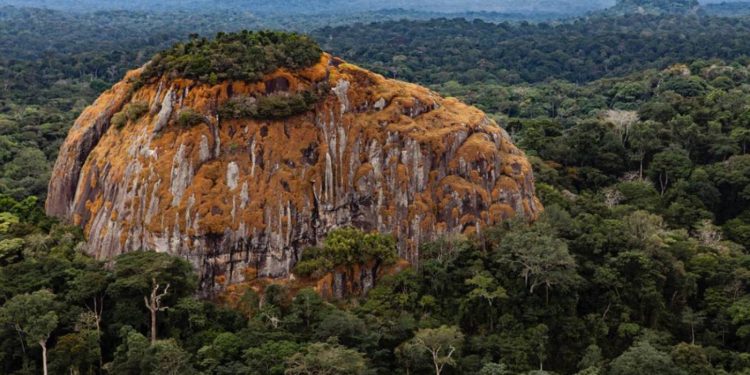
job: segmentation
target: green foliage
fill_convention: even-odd
[[[199,113],[192,108],[186,107],[179,111],[177,118],[177,124],[183,128],[187,128],[195,126],[207,122],[205,116]]]
[[[666,150],[655,155],[649,169],[649,174],[657,185],[661,188],[662,195],[671,184],[681,178],[686,178],[691,170],[691,161],[686,151],[677,149],[678,150]]]
[[[48,290],[40,290],[33,293],[16,295],[5,303],[0,310],[0,321],[11,326],[19,333],[19,337],[23,337],[27,345],[45,344],[52,332],[58,326],[59,318],[55,310],[55,295]]]
[[[463,334],[457,327],[441,326],[437,328],[430,328],[420,329],[411,340],[403,344],[401,351],[402,355],[407,355],[416,356],[411,360],[416,361],[420,359],[429,358],[435,370],[436,375],[440,374],[446,366],[451,367],[456,365],[456,357],[460,356],[460,351],[464,338]]]
[[[314,105],[318,100],[317,96],[313,93],[309,92],[286,94],[273,94],[259,97],[257,103],[257,113],[252,117],[260,119],[281,119],[289,117],[309,111],[313,109]]]
[[[233,80],[253,82],[261,79],[266,74],[280,68],[295,70],[311,66],[319,61],[322,49],[310,38],[299,34],[275,31],[249,31],[245,30],[237,33],[218,33],[215,39],[195,38],[185,43],[181,43],[155,56],[152,62],[143,73],[143,78],[148,79],[167,74],[198,80],[203,82]]]
[[[128,119],[128,120],[132,121],[136,120],[148,112],[149,108],[148,107],[148,103],[144,101],[137,101],[128,103],[124,108],[123,111]]]
[[[114,114],[111,120],[111,124],[117,129],[121,129],[124,128],[128,121],[126,114],[123,112],[119,112]]]
[[[496,313],[496,304],[508,297],[507,292],[489,272],[483,271],[478,273],[471,278],[464,281],[464,283],[472,288],[462,302],[462,309],[465,314],[474,315],[486,309],[491,330],[493,327],[494,316]]]
[[[294,273],[303,276],[320,276],[331,270],[335,269],[336,265],[331,257],[331,254],[321,248],[313,247],[305,249],[305,250],[301,259],[294,267]]]
[[[354,350],[339,345],[328,343],[311,343],[304,350],[293,355],[286,360],[287,366],[285,374],[290,375],[319,374],[344,375],[357,375],[366,374],[367,366],[366,358],[360,353]]]
[[[383,265],[393,264],[397,260],[396,244],[393,237],[376,233],[367,233],[351,227],[346,227],[330,231],[323,242],[323,246],[319,248],[307,248],[295,268],[295,273],[305,276],[314,275],[321,275],[331,271],[338,267],[345,266],[351,266],[357,264],[364,265],[370,262],[374,263],[376,269]]]
[[[46,188],[46,182],[49,177],[50,167],[44,154],[41,150],[29,147],[25,148],[15,149],[14,157],[9,162],[2,165],[2,173],[0,176],[0,191],[1,191],[19,200],[31,195],[35,195],[44,196]]]
[[[111,120],[112,125],[117,129],[121,129],[129,122],[134,122],[147,113],[149,108],[147,103],[143,101],[134,101],[136,102],[131,102],[125,105],[122,110],[114,115]]]
[[[480,371],[478,375],[509,375],[513,374],[506,368],[508,367],[501,363],[495,363],[489,362],[484,365]]]
[[[746,296],[734,302],[727,310],[729,316],[734,324],[738,326],[736,333],[739,337],[746,338],[750,338],[750,297]]]
[[[251,118],[264,120],[283,119],[310,111],[318,101],[318,95],[313,91],[305,91],[300,93],[274,93],[257,97],[240,96],[236,96],[230,99],[220,108],[219,113],[222,118],[240,119],[245,118]]]
[[[616,4],[613,8],[607,10],[607,12],[612,14],[635,13],[662,14],[685,14],[698,8],[700,4],[697,0],[618,0]]]
[[[302,345],[292,341],[267,341],[256,347],[251,348],[245,351],[244,356],[246,362],[250,373],[262,375],[285,375],[285,366],[284,361],[297,353],[302,351],[303,347]]]
[[[659,88],[660,92],[672,91],[684,97],[698,97],[706,94],[707,86],[706,82],[702,78],[695,76],[673,76],[666,79]]]
[[[64,373],[68,372],[89,373],[94,372],[98,367],[101,354],[99,335],[96,331],[88,329],[84,329],[79,332],[75,332],[60,336],[50,354],[51,358],[50,367],[52,373]]]
[[[150,345],[148,339],[130,327],[126,326],[121,329],[120,335],[123,341],[116,349],[113,362],[106,365],[111,373],[130,375],[141,374],[145,375],[170,374],[174,375],[183,374],[189,375],[196,373],[190,363],[190,357],[188,353],[184,352],[174,340],[160,340]]]
[[[243,343],[238,336],[230,332],[224,332],[215,337],[211,345],[207,345],[198,350],[197,356],[200,368],[210,373],[218,371],[221,367],[231,363],[238,358],[243,348]]]
[[[17,255],[0,265],[0,294],[6,300],[45,288],[55,289],[54,306],[65,304],[66,311],[55,308],[59,325],[51,334],[50,367],[55,372],[98,370],[100,352],[110,373],[145,374],[200,371],[207,374],[247,373],[278,374],[336,368],[355,373],[362,371],[435,373],[435,365],[444,366],[443,373],[525,373],[541,367],[559,373],[603,374],[607,371],[643,371],[671,365],[677,372],[740,371],[745,367],[739,354],[748,343],[747,292],[748,258],[738,245],[722,240],[717,226],[706,224],[690,232],[671,228],[660,215],[636,208],[632,201],[651,211],[655,192],[635,182],[617,184],[628,196],[620,204],[609,202],[606,194],[581,194],[574,200],[561,195],[567,207],[549,206],[545,215],[535,224],[511,223],[484,229],[481,238],[449,237],[422,247],[420,267],[381,279],[366,297],[329,304],[311,289],[296,291],[272,283],[260,293],[246,293],[244,317],[195,298],[192,267],[181,259],[154,252],[127,253],[117,258],[113,268],[107,269],[75,252],[76,237],[58,229],[15,237],[18,230],[35,217],[34,210],[11,200],[0,201],[0,206],[12,210],[15,219],[4,239],[20,241]],[[393,240],[344,228],[325,239],[322,253],[331,264],[390,259],[394,252]],[[158,323],[161,340],[153,345],[143,335],[149,328],[142,297],[151,289],[151,279],[171,287]],[[38,352],[21,350],[15,329],[0,330],[0,348],[5,359],[3,371],[11,373],[24,365],[40,368]],[[97,306],[103,306],[99,330],[78,317],[88,314]],[[678,343],[695,339],[695,345]]]
[[[182,349],[174,339],[169,340],[160,340],[153,343],[144,360],[147,362],[145,367],[149,370],[143,374],[186,375],[197,374],[190,362],[190,355]]]
[[[706,374],[711,374],[713,371],[704,348],[693,344],[680,343],[674,347],[671,353],[672,360],[679,367],[687,374],[691,375]]]
[[[577,109],[570,105],[578,101],[573,97],[559,94],[555,101],[544,100],[513,107],[502,93],[507,88],[491,86],[490,90],[478,84],[509,84],[545,82],[557,79],[579,84],[607,77],[619,77],[652,68],[663,69],[672,64],[689,62],[698,59],[733,59],[748,55],[748,47],[741,44],[748,36],[750,21],[746,18],[735,19],[714,17],[629,15],[622,17],[594,16],[572,22],[546,23],[495,23],[469,19],[438,18],[427,21],[407,20],[320,28],[312,33],[325,50],[390,77],[432,85],[441,85],[450,81],[469,86],[462,96],[476,100],[477,95],[494,107],[506,107],[500,111],[512,116],[515,111],[524,111],[523,105],[545,106],[560,113]],[[639,98],[651,84],[620,85],[620,98]],[[669,5],[695,1],[647,0],[651,2]]]
[[[652,346],[652,344],[646,341],[638,341],[624,353],[612,361],[608,374],[615,375],[657,374],[675,375],[684,374],[681,370],[677,368],[668,354],[661,352]]]
[[[538,225],[528,230],[519,230],[503,236],[497,254],[499,262],[504,263],[514,270],[518,277],[524,279],[524,284],[532,295],[538,287],[543,287],[547,297],[550,290],[556,288],[567,290],[574,288],[579,278],[575,270],[576,264],[574,258],[570,255],[566,244],[552,235],[552,229],[543,225]]]
[[[169,283],[174,294],[180,296],[192,295],[196,286],[196,279],[191,265],[183,259],[171,256],[167,254],[150,251],[138,251],[123,254],[117,257],[114,264],[114,275],[117,280],[109,286],[108,292],[120,295],[132,293],[141,295],[150,290],[153,279],[162,284]]]
[[[120,335],[122,342],[117,348],[115,353],[113,362],[108,365],[108,370],[114,373],[133,375],[143,373],[147,364],[143,363],[150,344],[147,338],[128,326],[121,328]]]
[[[230,98],[227,102],[223,104],[219,110],[219,114],[221,118],[235,119],[254,118],[258,113],[258,100],[256,97],[243,95],[238,95]]]
[[[111,297],[115,304],[113,314],[119,325],[127,325],[145,330],[147,323],[145,316],[146,309],[143,302],[145,296],[149,295],[154,281],[164,289],[169,284],[169,292],[162,300],[163,306],[174,306],[180,298],[191,295],[195,292],[197,281],[192,265],[183,259],[174,257],[167,254],[150,251],[138,251],[122,254],[115,259],[113,274],[115,280],[109,284],[106,290],[107,295]]]

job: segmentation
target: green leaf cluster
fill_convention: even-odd
[[[374,262],[376,267],[392,264],[398,259],[395,240],[392,236],[375,233],[367,233],[351,227],[346,227],[333,230],[327,234],[322,247],[310,247],[303,252],[302,257],[295,267],[295,273],[305,276],[318,276],[331,271],[340,266],[351,266],[357,264],[364,265],[370,262]]]
[[[206,83],[215,83],[219,81],[232,80],[254,82],[262,79],[264,75],[280,68],[296,70],[311,66],[319,61],[322,52],[318,44],[309,37],[294,33],[275,31],[243,31],[235,33],[219,33],[211,40],[196,37],[185,43],[179,43],[171,48],[156,55],[143,73],[143,79],[151,79],[165,74],[192,79]]]

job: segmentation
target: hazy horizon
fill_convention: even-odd
[[[480,11],[512,13],[516,12],[527,13],[541,12],[570,13],[602,9],[614,4],[616,0],[527,0],[438,0],[434,1],[418,0],[409,1],[403,0],[376,1],[370,0],[332,0],[328,1],[276,0],[267,1],[255,0],[231,0],[218,3],[208,0],[167,0],[156,2],[145,0],[139,0],[124,2],[107,0],[103,1],[91,0],[0,0],[0,5],[9,5],[27,7],[37,7],[61,10],[82,11],[113,10],[184,10],[188,9],[213,10],[246,8],[259,13],[303,13],[312,14],[333,11],[356,12],[400,8],[414,10],[451,13],[456,12],[476,12]]]

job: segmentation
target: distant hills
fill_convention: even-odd
[[[606,13],[615,14],[633,14],[631,13],[656,15],[665,14],[686,14],[698,12],[702,7],[698,0],[618,0],[615,6],[606,10]]]
[[[432,0],[384,0],[380,1],[370,0],[228,0],[222,1],[198,0],[164,0],[160,1],[142,0],[119,1],[107,0],[0,0],[0,5],[25,6],[84,12],[103,10],[171,11],[180,10],[208,11],[227,10],[239,10],[262,14],[310,14],[353,13],[395,9],[417,10],[429,12],[452,13],[480,12],[523,13],[529,14],[544,13],[553,13],[570,16],[603,9],[613,5],[616,0]]]
[[[316,16],[307,23],[314,25],[338,23],[330,20],[359,21],[368,22],[371,14],[385,14],[387,19],[394,19],[392,12],[408,19],[426,19],[444,17],[479,18],[490,22],[524,20],[533,22],[576,17],[591,14],[623,15],[628,14],[643,14],[647,15],[704,13],[709,15],[732,16],[742,16],[750,13],[750,0],[431,0],[226,0],[217,2],[209,0],[163,0],[159,1],[143,0],[118,1],[112,0],[0,0],[0,6],[31,7],[82,13],[119,10],[166,13],[183,12],[208,13],[224,13],[231,11],[236,14],[252,15],[264,23],[281,18],[299,16],[305,17]],[[288,26],[282,22],[281,27]]]

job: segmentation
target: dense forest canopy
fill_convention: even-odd
[[[562,79],[576,83],[583,83],[603,77],[621,76],[647,68],[664,68],[671,64],[702,58],[733,59],[750,54],[750,46],[746,42],[750,36],[750,19],[679,16],[668,17],[629,15],[622,17],[597,17],[560,24],[515,24],[448,19],[425,21],[396,21],[319,29],[313,33],[321,42],[324,49],[344,58],[392,77],[431,84],[444,82],[453,79],[463,82],[487,81],[504,83],[537,82],[553,79]],[[359,41],[371,35],[380,36],[366,44]]]
[[[74,14],[55,11],[0,7],[0,374],[35,374],[47,363],[50,373],[111,374],[304,374],[313,373],[352,374],[659,374],[747,374],[750,370],[750,191],[750,61],[748,57],[748,18],[718,18],[704,13],[686,16],[594,16],[565,23],[516,24],[444,19],[371,23],[374,17],[391,17],[392,13],[371,13],[355,26],[329,27],[312,32],[325,49],[391,77],[418,82],[478,106],[500,122],[533,161],[538,193],[547,210],[537,223],[508,222],[471,237],[447,237],[421,247],[419,265],[379,281],[366,298],[326,302],[311,290],[296,291],[274,284],[245,291],[238,299],[209,302],[198,298],[193,269],[183,259],[147,251],[122,255],[108,266],[83,254],[82,232],[45,217],[41,208],[49,167],[66,132],[82,108],[130,69],[141,65],[157,52],[182,40],[179,56],[192,56],[185,46],[210,49],[210,42],[187,36],[268,26],[308,29],[321,20],[260,18],[244,13],[144,13],[117,11]],[[393,237],[346,228],[332,233],[320,248],[310,249],[297,272],[313,276],[360,260],[393,262]],[[169,60],[162,60],[164,71],[176,69]],[[739,4],[724,4],[722,9],[745,9]],[[228,108],[228,117],[246,114]]]
[[[634,13],[647,14],[686,14],[699,11],[700,4],[698,0],[618,0],[615,6],[607,10],[609,13],[620,14]]]

